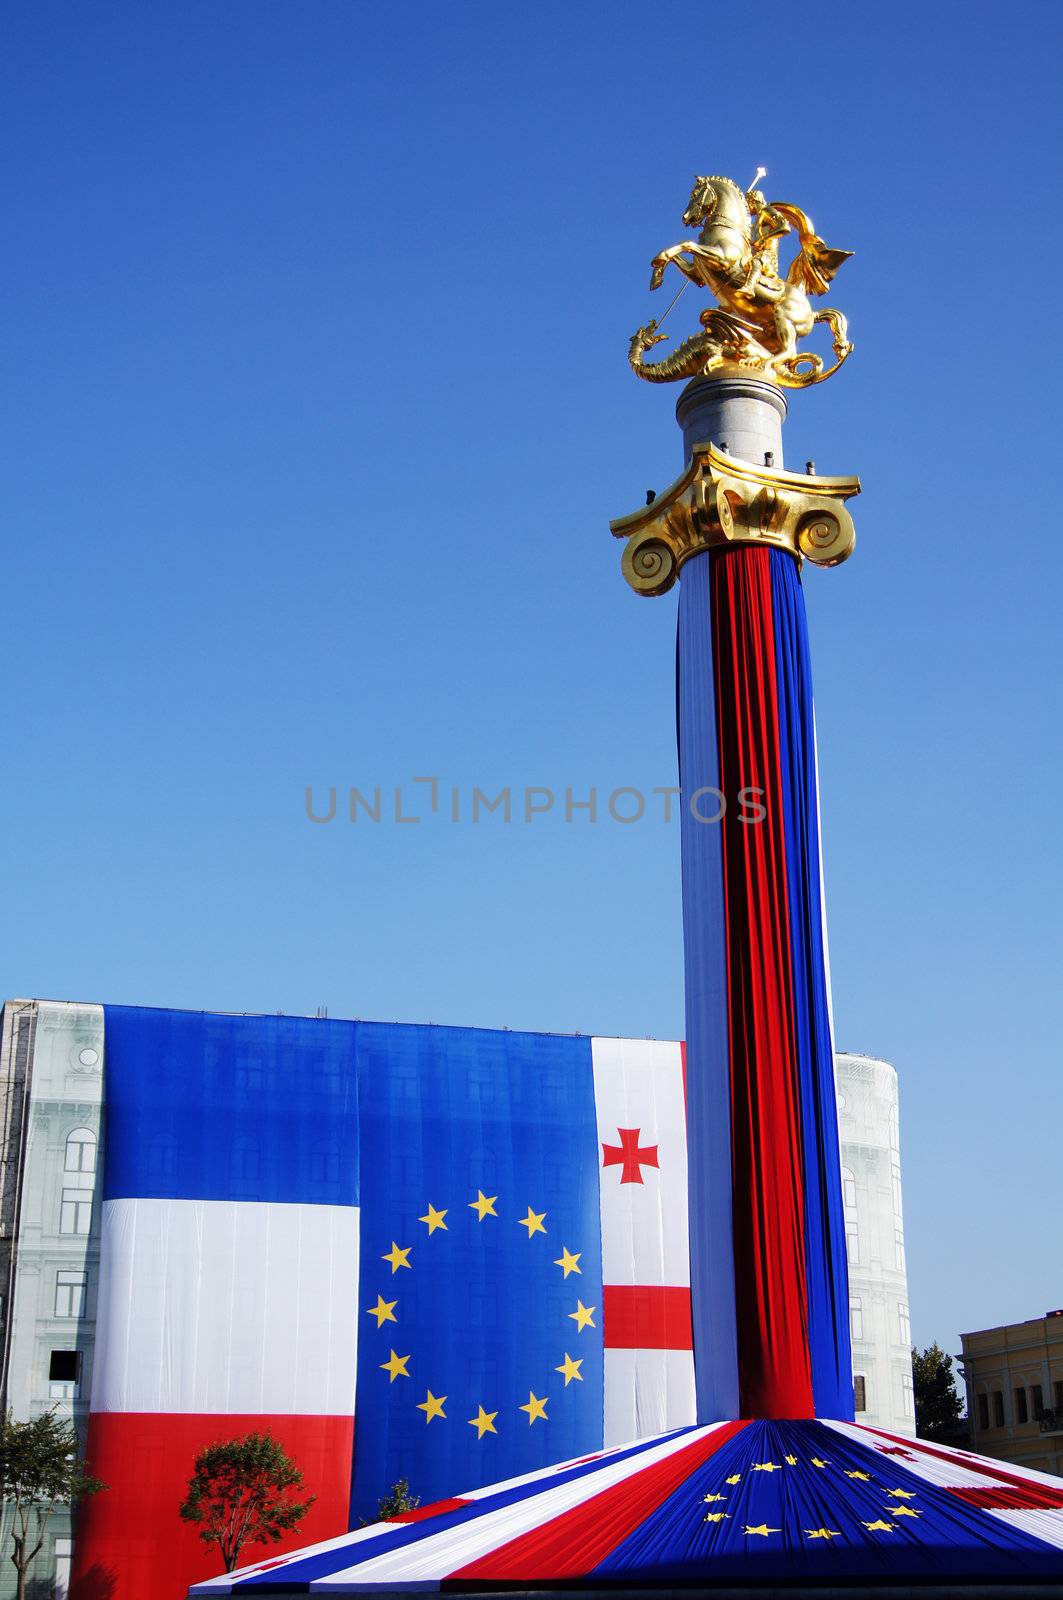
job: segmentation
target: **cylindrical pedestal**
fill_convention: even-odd
[[[782,390],[772,383],[754,376],[719,375],[693,379],[682,391],[676,404],[676,417],[683,432],[685,460],[690,460],[694,443],[711,442],[730,455],[757,465],[783,469],[782,425],[787,413],[787,402]]]
[[[682,828],[691,1281],[698,1419],[853,1417],[845,1242],[820,877],[815,743],[804,603],[797,560],[786,550],[738,542],[693,556],[681,568],[677,676]],[[750,379],[699,379],[684,392],[677,409],[687,447],[706,438],[761,466],[766,448],[781,465],[779,430],[786,403],[774,386]]]

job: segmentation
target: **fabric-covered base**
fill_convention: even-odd
[[[893,1596],[1063,1596],[1063,1479],[853,1424],[807,1420],[730,1422],[680,1430],[421,1508],[397,1522],[380,1523],[192,1587],[190,1595],[406,1594],[415,1589],[465,1595],[556,1593],[650,1595],[705,1590],[717,1600],[729,1595],[801,1593],[836,1600],[873,1590]]]

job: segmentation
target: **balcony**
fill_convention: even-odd
[[[1043,1434],[1063,1433],[1063,1409],[1051,1410],[1042,1409],[1038,1415],[1039,1430]]]

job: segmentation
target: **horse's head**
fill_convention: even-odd
[[[684,225],[691,228],[702,228],[711,222],[739,229],[749,236],[748,210],[742,190],[730,179],[717,175],[696,177],[683,219]]]

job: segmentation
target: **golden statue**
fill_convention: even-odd
[[[768,203],[758,187],[745,191],[731,179],[715,175],[697,177],[682,221],[689,227],[702,229],[697,240],[684,240],[653,257],[650,290],[659,289],[668,263],[674,263],[689,281],[712,291],[720,305],[700,313],[704,331],[685,341],[672,355],[658,362],[644,363],[643,353],[666,338],[655,319],[636,331],[629,348],[629,362],[639,377],[657,382],[693,377],[726,366],[757,372],[785,387],[804,387],[835,373],[851,351],[844,314],[830,306],[814,311],[809,296],[824,294],[838,269],[853,252],[827,248],[805,212],[785,202]],[[828,369],[819,354],[798,351],[797,344],[820,321],[830,326],[836,360]],[[796,229],[799,249],[783,278],[778,264],[781,239]]]

